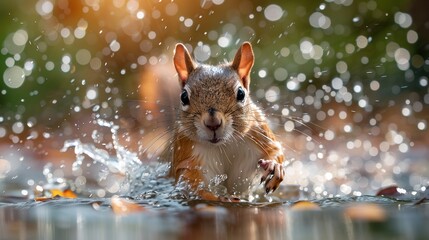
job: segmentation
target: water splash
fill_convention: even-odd
[[[73,164],[73,169],[74,171],[81,167],[84,159],[84,154],[86,155],[95,161],[100,163],[108,167],[110,171],[115,172],[122,174],[126,174],[136,167],[141,166],[141,162],[137,156],[137,154],[127,150],[126,148],[119,143],[118,132],[119,127],[111,122],[106,121],[98,118],[97,123],[100,126],[109,128],[111,132],[113,148],[116,150],[116,157],[110,156],[106,150],[97,148],[92,144],[86,144],[81,142],[80,139],[68,140],[64,143],[64,147],[60,150],[64,152],[73,146],[76,156],[76,160]]]
[[[135,152],[129,150],[119,142],[119,138],[118,131],[119,127],[112,122],[109,122],[102,119],[97,119],[96,124],[102,127],[109,128],[112,140],[111,144],[116,153],[112,155],[105,149],[98,148],[92,143],[82,143],[81,139],[68,140],[64,142],[64,147],[60,150],[64,152],[73,147],[76,159],[72,165],[72,171],[78,173],[74,175],[80,175],[85,159],[90,160],[103,166],[107,167],[107,171],[100,170],[98,177],[98,182],[108,180],[111,175],[119,175],[120,184],[116,183],[112,190],[107,187],[108,192],[123,194],[138,199],[159,199],[161,194],[163,198],[173,195],[176,196],[174,184],[171,179],[166,177],[169,171],[170,167],[169,163],[153,162],[143,164]],[[47,177],[48,182],[51,181]]]

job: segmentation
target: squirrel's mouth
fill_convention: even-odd
[[[208,141],[214,144],[219,143],[222,139],[223,138],[219,138],[216,133],[216,131],[213,131],[213,137]]]
[[[217,138],[213,137],[215,138],[210,139],[209,142],[214,143],[214,144],[219,142],[223,139]]]

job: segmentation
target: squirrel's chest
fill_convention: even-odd
[[[258,172],[258,160],[263,157],[262,151],[250,140],[243,140],[230,142],[224,145],[215,146],[201,145],[196,145],[194,149],[194,156],[201,160],[202,168],[206,185],[208,185],[212,179],[223,174],[227,177],[225,181],[220,184],[223,185],[227,188],[229,193],[234,194],[240,194],[248,192],[253,186]]]

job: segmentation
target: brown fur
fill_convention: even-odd
[[[253,65],[253,52],[249,43],[245,43],[239,50],[232,64],[227,64],[215,66],[204,65],[196,66],[186,49],[181,43],[176,46],[175,65],[182,86],[188,93],[190,101],[189,105],[183,107],[176,124],[172,148],[173,154],[171,174],[178,182],[184,182],[188,184],[189,188],[202,198],[210,200],[219,199],[214,194],[209,192],[203,184],[208,182],[205,175],[208,170],[203,168],[208,160],[201,159],[205,153],[198,152],[197,146],[208,151],[213,151],[214,156],[222,156],[221,159],[226,158],[230,161],[245,161],[245,166],[250,166],[251,171],[245,174],[250,174],[257,171],[258,163],[264,171],[262,179],[268,191],[275,190],[283,179],[284,173],[282,165],[283,159],[282,149],[268,125],[263,113],[252,101],[249,97],[250,70]],[[233,149],[229,147],[235,143],[239,146],[244,146],[248,149],[256,149],[248,154],[255,159],[236,159],[227,155],[223,155],[222,150],[226,152],[237,151],[248,151],[244,149]],[[237,90],[240,85],[244,89],[246,96],[244,103],[237,101]],[[222,123],[218,130],[207,129],[207,123],[214,119]],[[220,136],[221,142],[217,145],[209,142],[211,137]],[[214,113],[210,114],[208,109],[215,109]],[[257,159],[263,159],[268,161],[260,163]],[[254,175],[242,177],[247,179]],[[246,156],[243,152],[240,156]]]

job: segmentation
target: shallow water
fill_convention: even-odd
[[[319,202],[321,209],[316,210],[304,209],[295,209],[291,202],[279,203],[219,203],[200,201],[190,201],[175,209],[155,208],[148,208],[142,212],[121,216],[113,214],[109,206],[110,200],[106,198],[94,199],[55,199],[43,203],[30,201],[0,204],[0,239],[192,239],[337,239],[425,239],[429,233],[429,229],[425,226],[429,220],[429,203],[424,203],[417,206],[410,201],[399,201],[382,197],[363,196],[358,199],[343,197],[339,198],[325,199]],[[366,218],[359,218],[351,214],[352,208],[356,206],[372,207],[375,202],[376,210],[381,212],[381,218],[375,219],[368,214]],[[148,206],[142,202],[141,206]]]
[[[267,195],[257,192],[238,203],[195,200],[173,184],[173,180],[166,176],[170,164],[161,162],[140,162],[133,151],[125,148],[117,141],[117,125],[98,119],[97,124],[109,130],[112,136],[113,153],[97,147],[92,142],[84,143],[79,139],[69,140],[64,143],[63,151],[73,150],[76,157],[71,167],[75,174],[72,178],[59,177],[55,167],[51,164],[45,165],[42,172],[45,178],[32,188],[17,185],[14,190],[4,191],[0,201],[0,239],[191,239],[230,239],[234,238],[243,239],[424,239],[429,233],[424,225],[429,219],[428,190],[408,191],[398,188],[387,197],[367,195],[355,195],[324,197],[314,197],[297,185],[282,185],[275,194]],[[140,206],[143,210],[119,215],[112,210],[111,195],[118,195]],[[77,199],[51,198],[50,190],[58,188],[71,189],[79,195]],[[97,184],[78,185],[73,179],[93,179]],[[303,199],[309,199],[313,206],[297,207]],[[88,172],[81,170],[95,166],[97,170]],[[99,184],[107,179],[111,184]],[[42,197],[49,197],[40,201],[33,200]]]
[[[186,1],[147,1],[121,0],[105,1],[39,0],[29,4],[18,1],[0,1],[2,29],[0,33],[0,72],[3,76],[0,86],[0,239],[194,239],[425,239],[428,235],[428,199],[429,114],[429,45],[427,4],[424,0],[388,1],[354,1],[350,0],[300,1],[201,1],[192,8]],[[174,121],[174,111],[179,93],[176,76],[171,61],[173,45],[183,40],[198,62],[213,63],[226,61],[243,40],[252,42],[257,57],[252,73],[252,97],[266,112],[271,125],[285,148],[287,177],[279,190],[270,197],[260,193],[252,194],[251,202],[217,203],[193,200],[165,176],[169,165],[158,162],[158,154],[168,143],[169,124]],[[144,211],[122,216],[114,215],[110,201],[114,195],[122,196],[143,207]],[[78,199],[51,198],[56,188],[77,193]],[[376,196],[377,191],[392,185],[399,186],[385,197]],[[297,200],[308,200],[314,203],[299,210]],[[46,197],[45,201],[34,201],[40,197]]]

